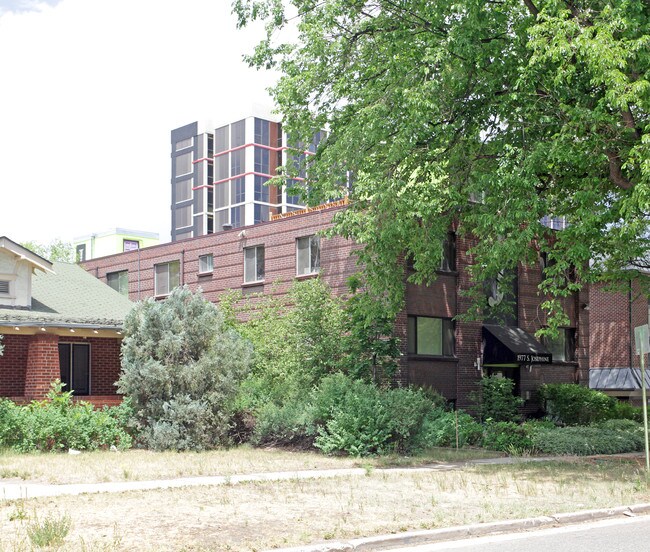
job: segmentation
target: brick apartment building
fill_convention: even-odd
[[[515,379],[516,391],[525,401],[524,411],[532,413],[540,408],[535,393],[540,384],[552,382],[588,383],[590,356],[589,294],[586,290],[564,301],[570,322],[558,339],[543,345],[532,335],[546,323],[536,290],[541,278],[541,266],[520,267],[514,280],[513,291],[516,307],[507,324],[454,321],[453,317],[469,308],[469,300],[460,292],[470,287],[467,251],[470,245],[465,239],[453,237],[436,281],[430,286],[407,284],[405,307],[396,320],[395,333],[400,339],[401,354],[398,383],[433,387],[461,408],[471,404],[470,395],[483,375],[498,374]],[[193,289],[202,288],[207,299],[216,303],[224,291],[232,289],[250,293],[285,293],[293,281],[320,275],[336,294],[345,294],[347,277],[359,270],[353,255],[354,244],[340,237],[325,238],[318,233],[330,226],[333,214],[343,207],[342,202],[322,209],[297,211],[276,217],[271,221],[83,262],[83,267],[104,282],[128,281],[128,296],[133,300],[166,296],[174,286],[186,284]]]

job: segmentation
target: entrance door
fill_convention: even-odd
[[[65,385],[63,391],[73,391],[75,395],[90,395],[90,389],[89,383],[90,377],[90,348],[89,344],[72,343],[59,343],[59,356],[61,380]]]
[[[488,376],[493,376],[509,378],[514,381],[513,393],[516,397],[520,395],[520,369],[519,365],[514,365],[492,366],[488,365],[484,366]]]

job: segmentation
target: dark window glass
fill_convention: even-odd
[[[254,171],[266,174],[270,174],[270,151],[264,148],[254,147]]]
[[[255,175],[254,180],[254,201],[269,202],[269,187],[264,183],[268,182],[269,178]]]
[[[244,222],[244,205],[232,208],[231,213],[230,223],[234,229],[243,226]]]
[[[245,172],[245,149],[240,149],[230,153],[231,167],[231,176],[236,176],[241,174]]]
[[[232,204],[242,203],[245,202],[245,178],[238,178],[231,181],[231,198]]]
[[[576,360],[575,351],[576,346],[575,339],[575,328],[559,328],[557,337],[551,337],[545,336],[543,340],[544,343],[551,353],[553,362],[571,362]]]
[[[443,271],[456,271],[456,238],[455,234],[450,232],[447,236],[447,238],[443,244],[443,256],[440,269]]]
[[[207,134],[207,155],[208,157],[212,157],[214,152],[214,138],[212,134]]]
[[[254,207],[254,222],[255,224],[268,221],[270,218],[270,206],[260,204],[255,202]]]
[[[90,395],[90,348],[88,344],[84,344],[60,343],[58,347],[59,351],[60,374],[62,383],[65,383],[64,390],[69,391],[73,391],[75,395]]]
[[[256,144],[270,145],[270,122],[266,120],[255,118],[254,122],[255,130],[255,136],[254,140]]]
[[[81,244],[76,246],[76,262],[82,262],[86,261],[86,246],[85,244]]]
[[[108,285],[123,295],[128,296],[128,270],[113,272],[106,275]]]
[[[453,321],[449,319],[418,316],[409,316],[407,326],[407,349],[409,354],[413,354],[437,356],[453,356],[455,348],[455,337]]]

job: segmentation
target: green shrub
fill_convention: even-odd
[[[147,447],[158,450],[203,450],[227,443],[239,385],[248,371],[252,351],[249,343],[233,330],[227,328],[217,307],[203,298],[200,292],[194,293],[185,286],[176,288],[165,301],[156,301],[152,298],[137,304],[127,316],[125,323],[125,337],[122,344],[122,372],[117,383],[119,391],[131,399],[134,413],[134,421],[141,442]]]
[[[616,409],[625,407],[617,407],[617,400],[601,392],[576,384],[546,384],[541,386],[539,391],[541,399],[545,402],[545,406],[548,416],[560,423],[568,425],[587,425],[600,421],[616,417]]]
[[[539,452],[555,455],[577,455],[612,454],[639,451],[644,449],[643,435],[627,431],[612,430],[601,427],[579,427],[573,426],[539,431],[533,434],[532,438],[534,446]]]
[[[513,422],[491,422],[485,424],[482,446],[486,449],[514,453],[532,452],[534,449],[534,445],[529,426],[525,425],[521,425]]]
[[[340,373],[325,378],[313,394],[314,416],[318,434],[314,445],[325,453],[344,452],[353,456],[364,456],[388,452],[392,426],[389,412],[382,400],[381,391],[373,385],[357,380],[353,380]]]
[[[313,410],[310,404],[296,401],[280,406],[271,402],[261,407],[257,410],[254,429],[251,438],[251,442],[256,445],[271,444],[278,445],[309,446],[313,445],[315,433],[313,418]]]
[[[426,417],[432,413],[434,407],[432,402],[422,390],[411,388],[398,388],[385,391],[381,394],[382,402],[389,416],[389,430],[391,434],[390,442],[395,452],[403,453],[408,451],[412,448],[413,440],[419,433]]]
[[[478,413],[481,420],[486,421],[497,421],[513,422],[520,420],[519,408],[523,403],[521,397],[513,395],[514,385],[514,381],[508,378],[493,376],[485,377],[480,380],[480,394],[473,393],[472,398],[478,405]]]
[[[483,427],[470,415],[462,411],[447,411],[440,409],[436,409],[425,418],[419,431],[414,440],[414,447],[421,449],[432,447],[455,447],[458,439],[458,447],[479,444],[482,438]]]
[[[98,448],[107,448],[113,445],[121,449],[129,448],[133,442],[121,420],[120,407],[106,408],[99,410],[94,409],[92,405],[83,401],[73,402],[71,392],[62,392],[62,383],[54,382],[46,400],[33,402],[24,406],[19,406],[7,401],[0,401],[0,444],[20,452],[39,451],[52,451],[72,449],[83,450],[94,450]],[[121,411],[128,409],[126,404]]]
[[[636,407],[627,402],[616,400],[614,404],[614,407],[612,415],[613,419],[623,419],[632,420],[639,423],[643,423],[643,414],[642,407]]]

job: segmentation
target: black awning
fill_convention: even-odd
[[[530,334],[518,327],[490,325],[483,325],[483,336],[485,343],[483,365],[496,364],[552,364],[552,355],[545,347]]]

